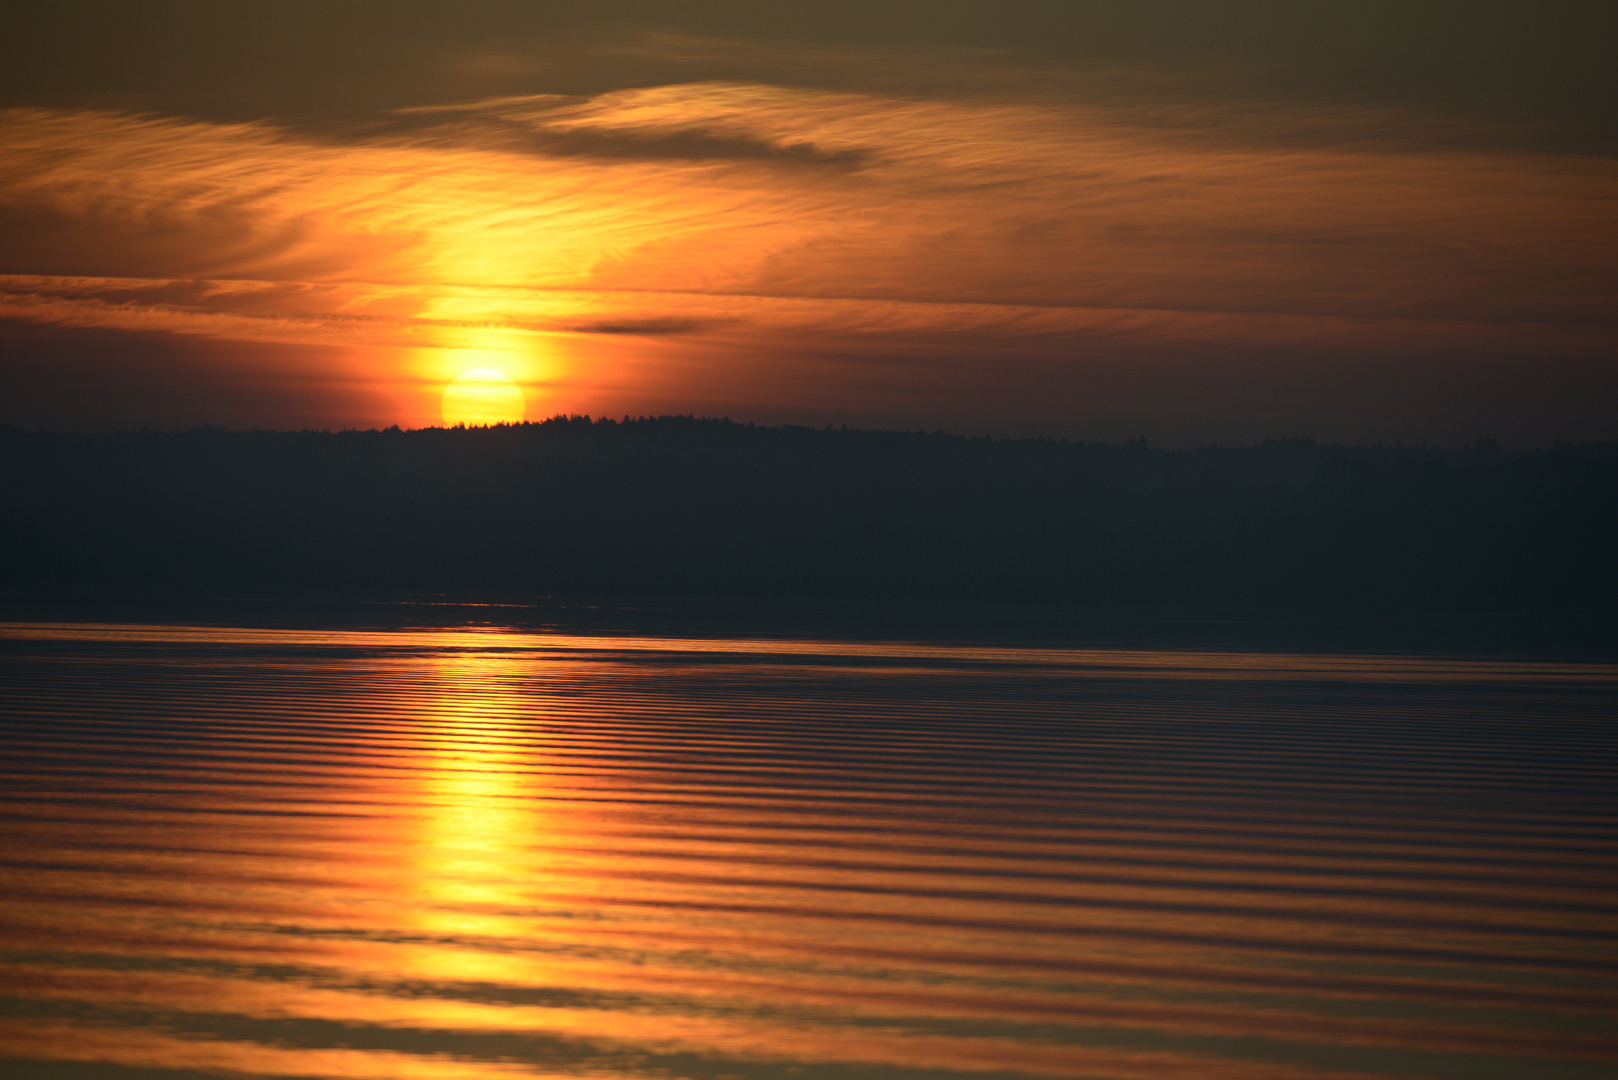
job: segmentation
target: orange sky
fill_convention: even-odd
[[[1611,157],[1432,138],[1434,115],[1408,105],[1323,103],[1268,108],[1183,100],[1150,111],[1100,95],[977,84],[963,75],[949,92],[912,93],[715,79],[570,95],[535,93],[385,109],[343,130],[265,120],[203,119],[132,109],[21,105],[0,113],[0,337],[10,404],[1,420],[26,426],[419,426],[437,423],[441,388],[463,370],[494,367],[523,385],[531,415],[690,412],[755,419],[1193,442],[1301,435],[1340,439],[1615,438],[1618,319],[1618,172]]]

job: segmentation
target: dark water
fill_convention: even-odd
[[[1034,649],[758,640],[684,640],[464,630],[322,631],[12,623],[0,627],[3,721],[0,1075],[17,1078],[321,1077],[999,1078],[1610,1078],[1618,1074],[1618,666],[1451,658]]]

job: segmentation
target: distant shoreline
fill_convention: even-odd
[[[1257,446],[1166,451],[1146,447],[840,429],[774,428],[684,417],[601,422],[578,417],[492,428],[356,432],[31,433],[0,427],[0,497],[12,524],[0,536],[0,592],[14,596],[401,595],[700,598],[717,602],[1016,605],[1065,610],[1398,611],[1531,619],[1618,611],[1618,443],[1507,452],[1485,441],[1466,449],[1324,446],[1305,440],[1273,440]]]
[[[1085,649],[1123,649],[1274,653],[1333,653],[1537,657],[1604,662],[1618,661],[1618,625],[1601,613],[1424,610],[1145,606],[727,598],[692,595],[612,596],[400,595],[293,592],[123,592],[12,589],[0,593],[0,626],[23,623],[83,623],[401,630],[465,629],[615,636],[967,643]]]

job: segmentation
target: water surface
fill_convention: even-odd
[[[680,639],[485,630],[331,630],[15,623],[0,626],[5,755],[0,800],[0,1068],[7,1077],[130,1080],[230,1077],[648,1077],[714,1080],[1013,1078],[1611,1078],[1618,1069],[1617,669],[1611,665],[1434,657],[1030,648],[742,639]]]

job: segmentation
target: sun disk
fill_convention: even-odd
[[[503,423],[521,423],[525,417],[525,397],[520,387],[505,374],[493,369],[482,368],[466,371],[445,387],[442,400],[442,416],[446,426],[464,425],[475,426]]]

